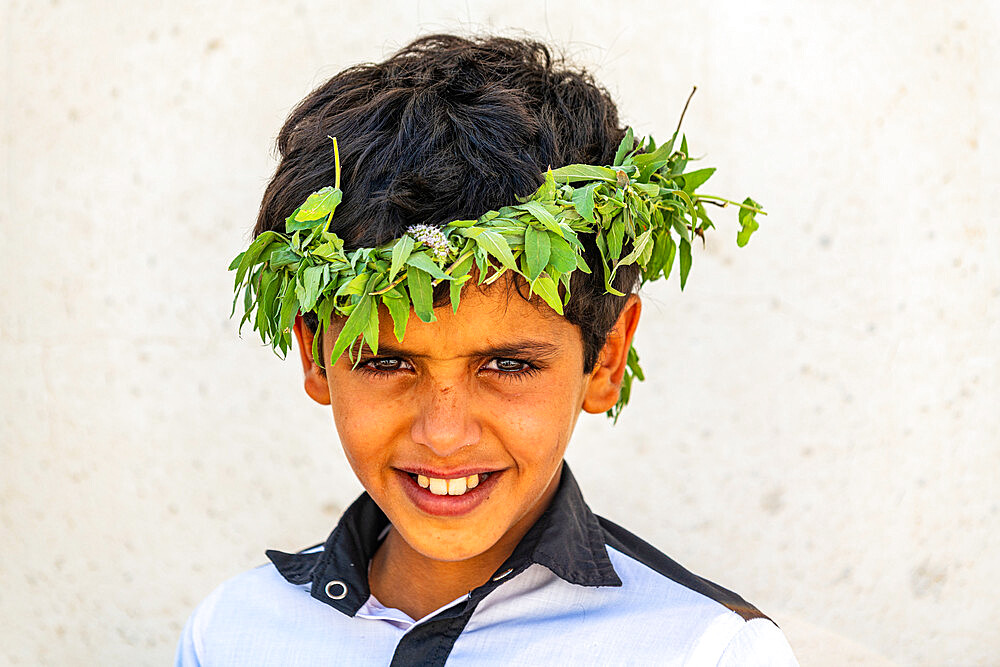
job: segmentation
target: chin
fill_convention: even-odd
[[[414,535],[400,531],[402,535],[411,548],[430,559],[445,562],[457,562],[471,559],[481,555],[493,547],[499,539],[501,535],[493,536],[478,535],[474,538],[469,536],[468,531],[456,528],[451,530],[435,530],[423,531],[421,535]]]

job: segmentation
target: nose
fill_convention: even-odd
[[[449,457],[465,447],[478,443],[481,435],[481,427],[473,412],[473,398],[467,388],[457,384],[433,383],[420,393],[418,414],[411,427],[411,436],[415,442],[427,447],[437,456],[443,458]]]

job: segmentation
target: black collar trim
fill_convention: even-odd
[[[476,602],[509,578],[536,563],[544,566],[568,583],[585,586],[621,586],[622,582],[616,573],[606,551],[603,529],[584,501],[578,485],[568,466],[564,462],[559,487],[550,506],[528,532],[490,581],[470,593],[469,599]],[[312,583],[311,596],[352,617],[369,598],[368,566],[379,544],[379,537],[389,521],[367,493],[363,493],[346,511],[326,542],[322,551],[293,554],[270,550],[265,553],[285,580],[297,585]]]

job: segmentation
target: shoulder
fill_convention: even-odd
[[[245,655],[248,649],[262,640],[260,628],[269,628],[269,642],[279,637],[284,629],[291,629],[297,619],[307,618],[317,602],[311,598],[308,585],[293,585],[288,583],[270,563],[242,573],[222,583],[200,603],[188,619],[178,647],[177,665],[224,664],[236,664],[235,655]]]
[[[651,545],[622,527],[602,517],[597,517],[605,535],[605,541],[616,570],[626,585],[668,589],[700,601],[712,609],[725,608],[747,621],[767,617],[754,606],[735,593],[691,572]]]
[[[693,573],[642,539],[611,521],[598,516],[609,556],[622,582],[620,594],[643,626],[653,632],[649,642],[688,647],[686,664],[753,665],[797,665],[786,639],[777,625],[756,607],[734,592]]]

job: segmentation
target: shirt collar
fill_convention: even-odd
[[[469,598],[480,598],[531,565],[540,563],[568,583],[585,586],[622,586],[607,553],[602,528],[584,501],[578,485],[568,466],[564,462],[559,486],[549,507],[524,536],[511,555],[488,582],[470,593]],[[346,511],[320,551],[291,554],[269,549],[267,556],[286,580],[297,585],[312,583],[311,596],[352,617],[369,597],[368,566],[380,542],[380,535],[390,522],[367,493],[363,493]]]

